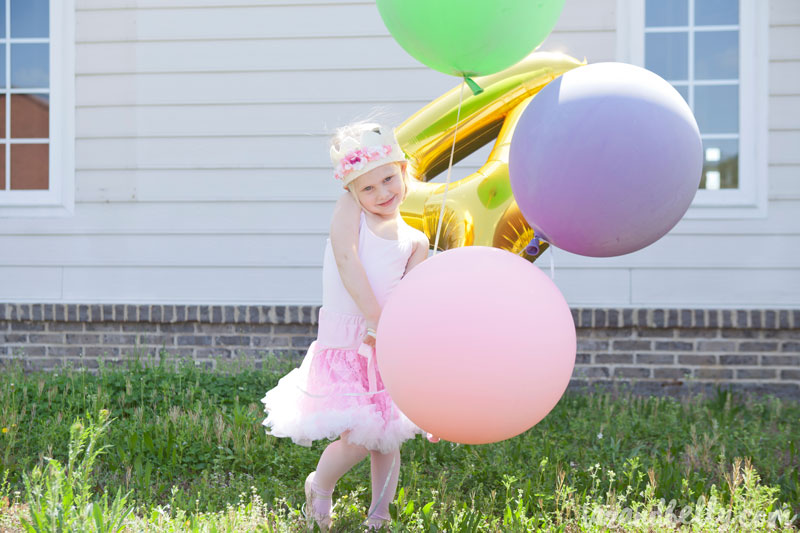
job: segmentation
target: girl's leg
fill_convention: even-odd
[[[344,433],[340,439],[328,445],[322,454],[318,463],[314,480],[314,487],[321,493],[332,493],[332,492],[337,481],[354,466],[366,457],[368,450],[362,446],[353,445],[346,441],[347,433]]]
[[[389,505],[394,498],[399,478],[400,460],[400,449],[384,454],[371,450],[372,503],[370,507],[370,523],[378,526],[384,522],[390,520]]]
[[[316,520],[322,531],[327,531],[330,524],[330,514],[332,503],[332,495],[335,484],[343,475],[366,456],[368,452],[365,447],[352,445],[346,442],[346,432],[340,439],[327,446],[319,460],[317,470],[311,473],[306,480],[305,488],[307,503],[310,507],[309,516]]]
[[[311,495],[312,514],[324,521],[329,516],[332,504],[332,495],[336,482],[355,465],[366,457],[368,450],[362,446],[356,446],[348,443],[346,439],[347,433],[343,433],[340,439],[328,445],[321,455],[316,471],[309,475],[307,493],[307,498]]]

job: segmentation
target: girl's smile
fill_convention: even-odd
[[[394,201],[396,198],[396,196],[392,196],[392,198],[391,198],[386,202],[379,204],[378,205],[385,208],[390,206]]]

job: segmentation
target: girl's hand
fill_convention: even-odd
[[[374,350],[376,347],[376,339],[373,337],[367,334],[366,333],[362,342],[367,345],[372,347]]]
[[[376,346],[376,338],[369,334],[369,330],[377,331],[378,318],[373,319],[367,319],[365,323],[368,333],[365,333],[363,343],[370,346],[374,349]]]

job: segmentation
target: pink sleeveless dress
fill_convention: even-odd
[[[365,319],[341,280],[328,238],[323,265],[323,304],[319,313],[318,337],[309,348],[300,366],[281,378],[275,388],[271,389],[262,400],[267,416],[263,423],[271,435],[290,438],[297,444],[309,446],[312,441],[324,438],[333,439],[348,430],[348,442],[384,453],[397,449],[402,442],[422,432],[396,406],[384,387],[372,348],[362,343],[366,330]],[[414,233],[421,233],[400,219],[397,240],[384,239],[374,234],[367,225],[365,216],[362,211],[359,232],[359,256],[379,305],[384,306],[391,292],[402,277],[413,249]]]

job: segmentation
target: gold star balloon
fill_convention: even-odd
[[[524,250],[534,236],[533,231],[523,217],[512,194],[508,171],[509,148],[515,127],[527,104],[545,85],[565,72],[585,64],[569,56],[557,53],[535,52],[516,65],[498,73],[473,79],[484,91],[463,97],[462,88],[456,87],[425,106],[395,129],[397,140],[408,157],[408,171],[413,178],[409,192],[400,209],[406,222],[425,233],[434,247],[439,217],[443,211],[439,250],[458,247],[476,245],[502,248],[533,262],[548,246],[543,244],[536,255],[530,255]],[[445,183],[427,183],[448,167],[459,105],[462,98],[453,162],[457,162],[496,138],[496,142],[487,160],[479,170],[465,178],[449,185],[445,199]]]

